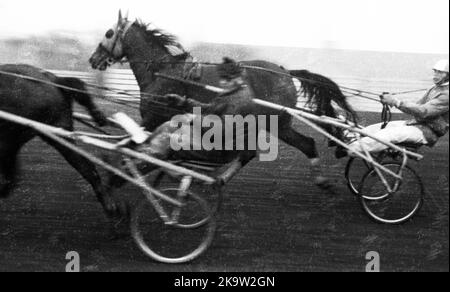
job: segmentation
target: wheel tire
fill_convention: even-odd
[[[419,211],[423,204],[424,196],[424,187],[421,179],[411,167],[405,166],[402,175],[403,179],[393,193],[389,194],[374,170],[368,171],[363,177],[359,191],[360,195],[360,201],[365,212],[375,221],[387,224],[400,224],[409,220]],[[401,162],[386,162],[381,165],[396,172],[401,168]],[[396,178],[386,176],[391,185]]]
[[[223,200],[223,194],[222,187],[218,185],[206,185],[200,182],[194,180],[191,184],[189,191],[194,194],[202,198],[207,202],[210,207],[211,212],[212,216],[216,216],[220,210]],[[151,186],[156,189],[160,189],[163,185],[165,189],[166,188],[174,188],[178,187],[178,180],[174,183],[172,178],[164,171],[160,171],[156,176]]]
[[[207,220],[197,227],[182,223],[167,225],[156,212],[152,212],[154,216],[149,216],[145,207],[149,207],[154,210],[150,202],[145,199],[137,206],[132,214],[131,221],[131,227],[132,235],[138,246],[144,253],[153,259],[160,262],[172,264],[190,262],[205,252],[212,242],[215,234],[216,226],[215,218],[211,214],[207,202],[203,199],[196,195],[188,193],[185,197],[186,201],[194,202],[198,204],[199,209],[194,212],[201,212],[207,214]],[[174,243],[168,241],[166,232],[183,233],[182,238],[174,240]],[[147,219],[146,229],[150,229],[152,237],[145,237],[143,227],[140,223],[142,218]],[[165,253],[173,253],[167,250],[173,247],[175,253],[181,253],[174,256]],[[164,228],[163,232],[157,233],[154,228]],[[160,240],[160,243],[148,243],[152,239]],[[185,247],[189,250],[186,252],[184,251],[180,252],[179,249],[184,249]],[[189,238],[183,235],[188,233],[192,234]],[[191,241],[195,241],[190,249]],[[158,239],[159,236],[164,237],[163,239]],[[163,249],[157,252],[156,249]],[[200,239],[199,243],[196,242]]]
[[[354,195],[358,196],[360,195],[359,191],[361,183],[365,173],[372,169],[364,160],[351,157],[347,163],[345,170],[345,178],[347,182],[347,186]]]

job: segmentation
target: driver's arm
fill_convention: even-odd
[[[423,120],[439,116],[444,114],[449,111],[449,97],[448,93],[440,93],[437,97],[424,104],[420,104],[406,101],[400,101],[397,107],[403,112],[411,115],[418,119]]]
[[[191,110],[195,107],[201,107],[203,111],[204,110],[208,110],[211,106],[212,108],[212,103],[203,103],[196,100],[190,98],[186,98],[185,102],[184,103],[186,109],[188,109],[188,111],[193,111]]]
[[[194,107],[199,107],[205,110],[208,110],[214,106],[213,103],[203,103],[196,100],[192,99],[176,94],[168,94],[164,96],[163,101],[167,102],[169,106],[184,110],[185,111],[189,112],[190,110],[191,112]]]

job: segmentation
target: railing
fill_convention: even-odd
[[[119,69],[109,69],[104,72],[80,72],[74,71],[52,70],[50,71],[60,76],[66,76],[77,77],[89,83],[96,84],[103,86],[126,91],[132,94],[139,95],[139,88],[131,70]],[[343,76],[328,76],[338,84],[345,87],[374,92],[398,92],[421,88],[426,88],[431,86],[430,81],[421,81],[382,79],[371,79]],[[377,112],[381,112],[381,107],[380,103],[355,97],[349,97],[350,104],[358,111]],[[397,97],[402,99],[415,100],[419,99],[423,94],[423,92],[416,92]],[[104,93],[110,96],[126,98],[127,97],[113,92]],[[300,96],[298,105],[302,107],[303,101]]]
[[[124,91],[134,94],[139,95],[139,87],[131,70],[117,69],[109,69],[104,72],[83,72],[75,71],[53,70],[49,70],[53,73],[63,77],[75,77],[79,78],[84,81],[89,83]],[[109,95],[107,96],[126,98],[126,96],[121,95],[117,93],[107,91],[103,93]]]

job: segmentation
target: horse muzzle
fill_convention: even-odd
[[[112,59],[110,55],[105,53],[103,50],[99,50],[97,49],[92,55],[89,59],[89,63],[90,63],[92,68],[95,69],[102,71],[106,70],[108,67],[115,63],[116,62]]]

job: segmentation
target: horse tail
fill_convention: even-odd
[[[105,126],[107,123],[107,119],[101,110],[97,107],[93,101],[92,97],[88,93],[84,82],[78,78],[72,77],[56,77],[55,83],[68,88],[59,88],[63,95],[68,101],[72,102],[73,100],[87,109],[88,112],[99,126]]]
[[[325,115],[333,117],[337,117],[336,112],[332,105],[333,101],[345,112],[347,120],[350,120],[356,123],[359,118],[348,102],[345,95],[342,92],[338,85],[330,79],[324,76],[304,70],[291,70],[290,73],[294,78],[298,78],[301,83],[301,90],[307,99],[307,104],[316,105],[315,113],[318,115]]]
[[[314,105],[315,107],[315,114],[320,115],[324,115],[336,118],[337,114],[332,104],[334,102],[344,111],[347,119],[357,124],[358,119],[357,115],[348,102],[345,95],[342,92],[337,84],[330,79],[324,76],[304,70],[294,70],[289,72],[294,78],[298,78],[301,83],[301,92],[307,97],[307,104]],[[343,129],[327,125],[323,125],[324,129],[331,134],[340,139],[342,139],[344,135]],[[329,146],[336,146],[335,142],[329,140]]]

